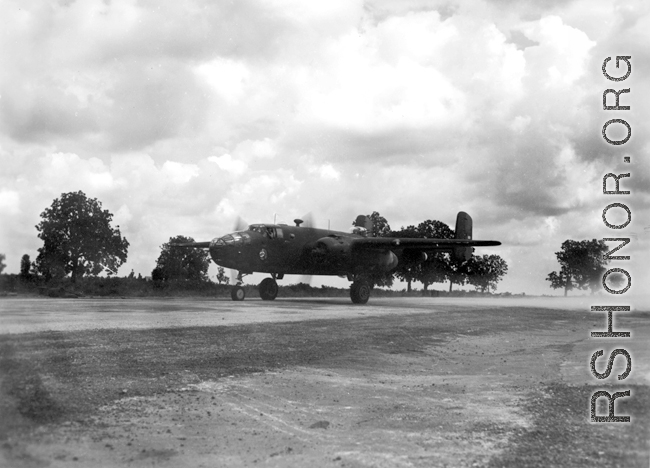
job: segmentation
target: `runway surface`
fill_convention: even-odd
[[[353,305],[348,298],[319,298],[297,299],[279,298],[273,302],[251,299],[238,303],[227,299],[216,299],[104,298],[55,299],[39,297],[15,298],[0,298],[0,333],[25,333],[50,330],[65,331],[110,328],[139,329],[197,326],[215,326],[267,322],[297,321],[327,318],[346,318],[394,314],[433,313],[451,308],[458,309],[532,307],[581,311],[589,310],[589,305],[596,303],[589,297],[563,298],[558,297],[536,298],[391,298],[372,298],[366,306]]]
[[[367,306],[352,305],[347,298],[254,300],[156,299],[62,299],[18,297],[0,299],[0,359],[2,402],[0,465],[21,467],[116,466],[425,467],[518,467],[522,466],[647,467],[649,463],[650,397],[650,319],[646,313],[615,314],[615,329],[632,330],[632,339],[594,340],[589,332],[606,329],[606,314],[590,312],[591,298],[503,298],[499,299],[419,298],[372,298]],[[632,415],[631,424],[596,424],[589,422],[590,396],[597,390],[621,391],[630,388],[633,398],[617,400],[616,413]],[[626,348],[632,357],[632,373],[621,383],[615,377],[624,371],[624,358],[616,357],[611,377],[602,381],[591,375],[589,363],[594,350],[603,349],[606,357],[614,348]],[[598,401],[598,414],[608,414],[605,398]],[[604,356],[597,364],[601,373],[607,365]]]

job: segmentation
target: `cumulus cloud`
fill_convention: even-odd
[[[230,154],[225,154],[219,157],[213,156],[209,157],[208,160],[216,164],[221,170],[234,174],[243,174],[247,168],[247,164],[243,161],[234,159]]]
[[[564,239],[603,237],[601,213],[608,200],[598,193],[604,173],[633,172],[624,184],[633,191],[634,226],[639,250],[648,237],[641,220],[647,213],[650,169],[641,163],[650,146],[646,130],[649,110],[640,105],[648,91],[647,41],[650,12],[643,2],[566,2],[452,1],[388,0],[319,2],[246,0],[227,4],[92,1],[63,4],[13,4],[4,11],[0,24],[7,39],[0,46],[0,156],[3,170],[0,177],[1,252],[8,254],[8,272],[17,270],[21,254],[39,247],[33,228],[41,211],[63,192],[81,190],[103,202],[132,244],[125,269],[149,274],[162,243],[178,233],[205,240],[232,230],[238,215],[254,223],[293,219],[308,213],[345,231],[357,214],[378,211],[396,228],[431,218],[452,224],[457,210],[469,211],[475,219],[475,237],[498,238],[505,246],[488,252],[502,254],[511,265],[506,285],[535,292],[548,291],[543,277],[554,268],[554,253]],[[624,148],[606,144],[599,132],[615,112],[602,111],[602,91],[623,86],[605,79],[600,70],[603,59],[618,53],[633,55],[633,74],[625,83],[632,91],[621,98],[633,108],[625,113],[634,133]]]

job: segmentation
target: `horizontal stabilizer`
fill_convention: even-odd
[[[386,249],[395,250],[406,249],[423,252],[432,251],[442,251],[451,252],[454,257],[459,260],[467,260],[472,256],[473,247],[496,246],[501,245],[501,242],[493,240],[476,240],[472,239],[472,219],[466,212],[459,212],[457,217],[455,235],[455,239],[435,238],[407,238],[385,237],[376,237],[356,238],[352,240],[351,244],[354,249]]]

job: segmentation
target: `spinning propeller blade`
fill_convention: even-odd
[[[233,228],[233,232],[242,231],[246,230],[249,225],[241,216],[237,216]],[[236,269],[230,269],[230,284],[233,285],[237,284],[237,280],[238,272]]]
[[[236,231],[242,231],[247,229],[248,225],[248,223],[239,216],[237,216],[233,230]]]
[[[315,224],[314,218],[312,212],[309,212],[304,215],[303,215],[301,219],[303,220],[302,227],[309,227],[311,228],[316,227]]]
[[[303,220],[302,227],[312,228],[316,227],[313,214],[311,211],[303,215],[301,219]],[[304,283],[311,286],[312,279],[312,275],[301,275],[299,279],[299,283]]]

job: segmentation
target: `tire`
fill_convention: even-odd
[[[234,301],[243,301],[245,298],[245,290],[240,286],[234,286],[231,290],[231,299]]]
[[[274,279],[270,278],[266,278],[259,284],[259,293],[262,300],[273,300],[277,297],[278,291],[278,287],[277,283]]]
[[[353,282],[351,286],[350,293],[351,299],[353,303],[358,304],[366,304],[369,299],[371,291],[371,287],[369,283],[365,281],[359,281],[357,282]]]

